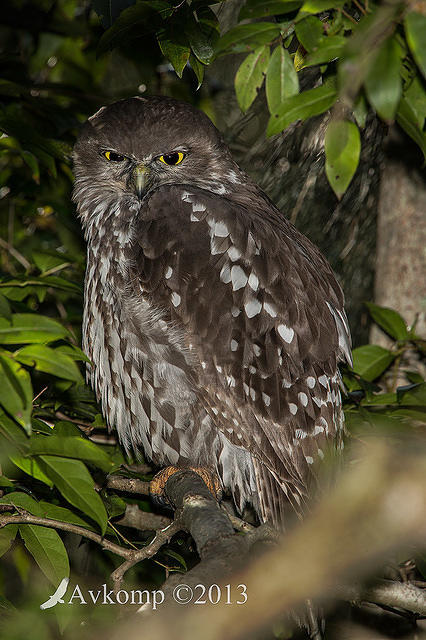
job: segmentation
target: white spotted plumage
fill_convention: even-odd
[[[350,359],[350,340],[341,291],[328,264],[313,245],[286,221],[256,185],[236,166],[218,133],[207,119],[190,107],[165,97],[124,101],[103,110],[91,119],[75,149],[75,197],[89,246],[85,288],[84,347],[92,361],[88,374],[110,425],[115,426],[126,448],[140,448],[157,464],[205,466],[216,472],[240,510],[251,501],[260,517],[282,527],[288,505],[302,514],[315,474],[315,464],[329,447],[340,448],[343,425],[338,360]],[[100,146],[119,150],[124,156],[148,163],[151,182],[143,198],[135,195],[130,173],[111,174],[115,169],[106,165],[98,151]],[[178,167],[166,168],[155,165],[157,155],[183,148],[186,156]],[[160,117],[168,110],[171,118]]]

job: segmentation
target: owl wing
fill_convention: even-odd
[[[137,227],[134,257],[141,288],[154,304],[166,309],[171,320],[182,328],[186,345],[194,356],[199,396],[217,426],[230,441],[249,450],[282,487],[295,486],[301,494],[307,482],[307,468],[323,450],[323,443],[335,437],[341,422],[338,361],[344,358],[350,361],[350,337],[343,305],[343,296],[330,267],[317,249],[284,218],[260,191],[242,191],[229,197],[190,187],[170,186],[155,190],[145,201]]]

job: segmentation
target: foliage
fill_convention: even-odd
[[[129,504],[137,504],[144,512],[150,509],[149,501],[119,494],[104,487],[107,476],[118,471],[128,473],[127,458],[108,434],[94,396],[84,382],[85,354],[79,349],[85,248],[70,198],[71,183],[70,152],[80,123],[104,102],[143,92],[172,94],[208,108],[209,90],[203,84],[205,68],[215,60],[226,61],[226,56],[244,54],[234,81],[241,110],[248,111],[264,83],[270,115],[268,134],[275,134],[296,122],[335,109],[326,134],[327,176],[338,197],[344,194],[358,164],[361,130],[370,106],[386,123],[395,119],[426,153],[424,126],[426,115],[424,17],[401,4],[378,5],[319,0],[247,0],[241,10],[238,24],[219,37],[219,23],[211,2],[200,0],[173,5],[163,0],[94,0],[92,11],[86,2],[75,0],[12,1],[0,30],[5,46],[0,55],[0,200],[0,439],[1,443],[0,508],[12,504],[16,510],[78,526],[127,548],[144,545],[151,536],[136,534],[115,523]],[[425,343],[396,312],[369,305],[370,314],[394,342],[388,349],[370,344],[354,349],[354,369],[343,374],[348,391],[346,413],[349,432],[356,434],[365,429],[415,428],[426,421],[426,381],[405,363],[407,354],[425,355]],[[19,593],[27,595],[42,573],[55,588],[69,573],[75,555],[63,534],[39,525],[11,524],[0,530],[0,553],[7,569],[0,576],[1,610],[14,611],[8,599],[17,584]],[[193,560],[188,540],[182,536],[135,570],[138,584],[160,585],[165,571],[185,569]],[[91,546],[91,572],[100,585],[117,565],[116,557]],[[36,623],[33,638],[51,637],[47,622],[41,630]],[[49,589],[42,577],[37,608]],[[60,628],[66,621],[58,614]]]
[[[395,119],[426,155],[425,119],[426,115],[425,67],[426,49],[424,36],[426,21],[423,4],[411,6],[399,0],[386,4],[315,0],[247,0],[240,11],[238,24],[218,37],[218,19],[209,6],[212,2],[181,3],[176,8],[165,2],[137,2],[123,9],[123,3],[110,0],[109,7],[116,19],[104,19],[104,25],[109,27],[99,42],[98,51],[104,51],[138,39],[142,34],[155,36],[162,52],[180,77],[188,62],[201,85],[206,64],[231,53],[247,53],[235,76],[235,91],[242,112],[249,109],[266,79],[266,89],[270,118],[267,130],[268,135],[277,134],[295,122],[319,115],[333,107],[332,117],[327,135],[326,153],[329,183],[339,199],[344,194],[357,168],[360,155],[360,137],[358,128],[363,128],[368,110],[372,108],[385,123],[392,123]],[[306,77],[308,72],[315,85],[300,91],[298,77]],[[336,137],[337,133],[345,140],[340,144],[333,144],[329,141]],[[95,3],[95,9],[103,16],[106,9]]]

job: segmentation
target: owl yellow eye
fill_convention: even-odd
[[[105,151],[104,150],[103,155],[108,161],[115,162],[122,162],[125,158],[126,157],[113,151]]]
[[[165,164],[170,166],[177,165],[181,163],[185,155],[181,152],[173,152],[173,153],[162,155],[159,158],[160,161]]]

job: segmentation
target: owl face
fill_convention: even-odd
[[[74,163],[77,185],[80,177],[89,178],[93,188],[98,187],[121,196],[141,200],[149,191],[165,184],[194,184],[220,192],[220,186],[226,178],[226,168],[235,171],[235,165],[221,136],[209,119],[201,112],[187,104],[164,97],[130,98],[101,109],[85,124],[74,151]]]

